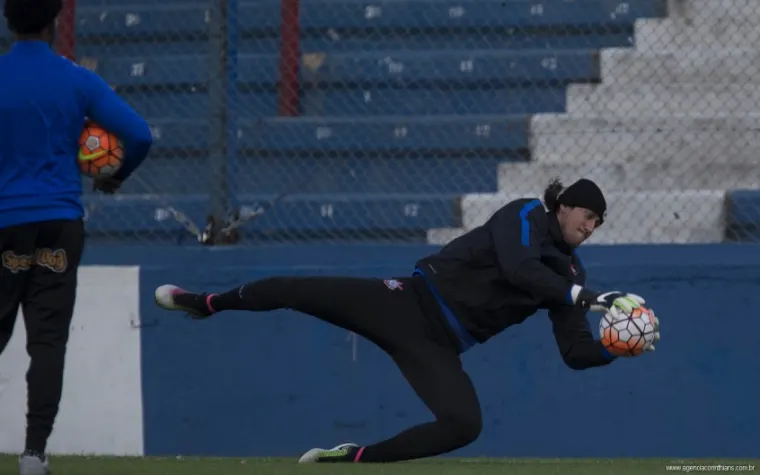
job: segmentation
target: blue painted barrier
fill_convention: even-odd
[[[760,305],[760,247],[756,245],[592,246],[580,251],[593,288],[620,289],[643,294],[662,320],[662,340],[655,353],[614,362],[611,366],[576,373],[563,365],[555,344],[548,319],[541,313],[466,354],[463,360],[478,389],[484,412],[485,429],[477,442],[452,456],[632,457],[751,457],[760,445],[758,359],[755,352],[760,323],[752,310]],[[231,312],[201,323],[157,310],[151,298],[154,287],[168,281],[194,289],[223,290],[269,275],[347,275],[384,277],[410,275],[415,259],[436,249],[429,246],[370,247],[366,246],[276,246],[250,249],[162,248],[126,249],[90,248],[85,263],[140,264],[145,445],[146,454],[294,456],[311,447],[349,440],[368,444],[430,417],[386,356],[361,338],[355,349],[348,333],[303,315],[284,310],[265,314]],[[589,317],[595,333],[599,315]]]

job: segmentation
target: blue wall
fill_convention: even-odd
[[[554,343],[548,319],[541,313],[464,356],[465,365],[479,390],[486,424],[480,440],[454,456],[724,457],[756,455],[760,442],[758,341],[760,337],[760,245],[589,247],[581,251],[592,285],[600,289],[623,289],[644,295],[662,320],[662,341],[655,353],[615,362],[612,366],[577,373],[564,366]],[[150,454],[293,456],[315,445],[325,446],[348,440],[367,444],[430,417],[386,356],[361,339],[355,351],[347,333],[300,314],[284,311],[261,314],[232,312],[207,321],[192,321],[157,310],[151,298],[154,287],[169,282],[196,289],[223,290],[260,277],[278,274],[334,274],[383,277],[408,275],[415,259],[435,249],[427,246],[381,247],[356,246],[238,249],[90,248],[86,264],[140,264],[146,452]],[[592,315],[592,326],[596,328],[598,315]]]

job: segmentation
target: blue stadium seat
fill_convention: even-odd
[[[635,3],[613,0],[545,1],[533,4],[517,0],[471,0],[453,3],[439,0],[413,0],[402,2],[385,2],[372,5],[357,1],[309,0],[300,3],[301,52],[368,51],[410,49],[547,49],[599,48],[606,46],[630,46],[634,19],[642,17],[659,17],[665,15],[665,3],[661,0],[640,0]],[[78,3],[78,52],[84,56],[145,55],[148,48],[158,54],[192,54],[208,49],[210,2],[176,1],[156,3],[152,1],[132,0],[126,5],[117,1],[99,0]],[[271,54],[280,50],[280,0],[239,3],[238,26],[241,36],[239,47],[240,53]],[[104,37],[109,39],[107,46],[101,46]]]
[[[168,195],[208,193],[214,184],[209,178],[212,172],[210,158],[206,156],[167,157],[151,153],[134,175],[132,179],[126,181],[119,193],[126,195],[158,193]],[[84,187],[84,192],[90,194],[100,194],[91,190],[91,185],[86,183]],[[252,188],[255,192],[266,193],[270,191]],[[245,173],[246,178],[252,174]],[[272,193],[278,193],[275,189]]]
[[[121,7],[125,5],[124,0],[77,0],[76,4],[78,9],[88,7]],[[190,3],[201,4],[211,4],[206,2],[206,0],[162,0],[160,4],[167,5],[181,5]],[[156,6],[156,0],[129,0],[127,4],[131,6]]]
[[[760,190],[733,190],[726,193],[726,239],[733,241],[738,241],[755,242],[760,241]]]
[[[120,93],[121,97],[131,105],[141,114],[151,120],[158,118],[166,119],[177,118],[196,118],[201,119],[212,113],[210,97],[208,92],[170,92],[133,91],[127,90]],[[275,92],[239,92],[234,97],[231,106],[241,118],[270,117],[277,115],[277,96]]]
[[[300,3],[300,28],[305,31],[323,29],[406,29],[410,30],[478,28],[513,28],[561,26],[565,28],[601,28],[613,25],[631,25],[636,18],[663,16],[665,9],[662,0],[640,0],[635,2],[614,0],[543,1],[537,4],[520,0],[471,0],[452,2],[437,0],[406,0],[402,2],[378,2],[374,4],[361,0],[307,0]],[[205,34],[209,26],[211,2],[167,2],[148,4],[137,1],[126,5],[106,4],[80,5],[77,12],[79,33],[85,38],[92,35],[121,37],[172,32],[174,34]],[[280,27],[281,5],[279,0],[239,2],[238,26],[241,31],[276,31]]]
[[[209,29],[208,14],[208,6],[202,3],[168,4],[162,2],[149,5],[140,5],[130,4],[118,6],[79,6],[76,13],[77,21],[77,37],[85,40],[94,36],[100,38],[129,38],[135,40],[148,40],[152,37],[169,38],[183,35],[196,36],[207,34]]]
[[[471,154],[502,153],[519,150],[527,147],[527,117],[523,116],[437,116],[423,117],[413,116],[387,117],[317,118],[267,118],[260,120],[243,120],[239,121],[238,147],[240,151],[263,152],[286,154],[303,153],[313,157],[349,153],[374,154],[381,153],[399,156],[407,156],[411,153],[433,155],[440,153],[467,155]],[[181,151],[187,153],[194,151],[208,152],[210,132],[210,120],[194,119],[159,119],[151,121],[155,136],[154,153],[159,156],[171,151]]]
[[[151,56],[121,57],[104,57],[99,59],[95,65],[94,70],[110,84],[116,86],[150,86],[148,87],[191,85],[206,83],[217,74],[213,68],[208,55],[199,53],[184,55],[174,55],[162,57]],[[260,84],[269,87],[276,83],[278,75],[278,55],[249,55],[239,58],[240,74],[253,83]]]
[[[422,0],[386,1],[374,3],[363,0],[306,0],[301,3],[301,29],[382,28],[403,28],[410,29],[433,28],[448,28],[529,27],[542,26],[585,27],[591,25],[631,24],[637,17],[663,16],[665,3],[658,0],[642,0],[623,2],[619,0],[546,0],[539,2],[527,2],[523,0],[469,0],[452,2],[439,0]],[[254,15],[241,17],[241,28],[256,28],[263,22]],[[261,10],[269,12],[264,1]]]
[[[533,33],[507,32],[502,34],[474,32],[454,34],[448,33],[437,35],[380,34],[361,37],[343,37],[333,38],[326,33],[302,37],[299,46],[301,53],[317,53],[321,52],[342,53],[355,51],[370,52],[382,51],[459,50],[554,50],[597,49],[607,47],[630,47],[634,45],[632,31],[610,32],[603,33],[571,34],[556,32]],[[199,36],[147,44],[138,42],[98,42],[94,39],[76,43],[77,57],[135,57],[202,54],[209,51],[209,40]],[[279,36],[266,37],[241,38],[238,47],[239,54],[279,54],[281,46]]]
[[[486,81],[492,85],[515,81],[534,83],[544,81],[587,81],[599,78],[598,55],[594,50],[548,51],[499,51],[490,50],[446,51],[442,50],[388,53],[384,52],[364,53],[316,54],[306,56],[302,61],[301,75],[306,84],[324,82],[334,84],[377,82],[390,83],[396,85],[414,85],[424,81],[429,82],[454,81],[459,85]],[[240,59],[240,80],[245,81],[254,79],[248,75],[255,71],[246,65],[246,59]]]
[[[633,45],[633,24],[637,18],[666,16],[666,0],[464,0],[455,2],[446,0],[300,0],[299,70],[299,118],[277,118],[281,0],[239,0],[237,74],[240,90],[230,103],[237,113],[237,149],[232,152],[230,176],[234,195],[247,210],[283,191],[297,192],[243,229],[260,237],[290,235],[347,235],[353,232],[380,230],[390,235],[423,238],[428,228],[461,226],[455,203],[464,193],[496,191],[498,162],[523,159],[528,146],[528,114],[565,110],[565,84],[599,80],[598,49]],[[149,118],[156,140],[152,154],[119,198],[87,193],[88,229],[91,235],[181,235],[181,226],[166,216],[167,203],[187,212],[197,225],[204,221],[211,186],[212,128],[218,124],[212,117],[208,87],[217,53],[210,39],[213,0],[77,0],[77,51],[138,110]]]
[[[564,112],[566,101],[566,91],[564,87],[517,87],[498,89],[477,89],[469,90],[447,89],[443,86],[439,89],[395,89],[365,88],[339,91],[309,90],[304,92],[301,101],[301,114],[307,116],[331,116],[424,115],[511,114],[527,114],[545,112]],[[242,98],[239,104],[244,111],[250,103]]]
[[[345,37],[340,35],[333,37],[327,33],[314,32],[311,36],[303,35],[299,43],[300,50],[305,53],[324,52],[336,53],[354,51],[371,52],[375,51],[466,50],[555,50],[596,49],[610,47],[633,47],[633,27],[600,32],[590,32],[574,33],[567,31],[553,31],[525,32],[518,30],[509,30],[496,33],[490,30],[463,32],[443,32],[436,34],[422,34],[387,33]],[[241,53],[269,53],[280,50],[279,39],[242,39],[238,48]]]
[[[304,86],[327,83],[336,85],[376,83],[412,86],[420,83],[450,81],[460,85],[476,83],[494,86],[514,82],[531,83],[557,81],[591,81],[599,78],[598,53],[592,50],[522,52],[482,50],[478,51],[442,51],[379,53],[306,54],[301,61],[301,74]],[[117,86],[142,86],[189,85],[207,82],[214,72],[207,56],[195,54],[158,57],[101,58],[94,69],[110,84]],[[266,55],[241,55],[238,59],[238,78],[241,83],[270,87],[278,80],[278,54]]]
[[[246,224],[244,233],[288,233],[295,236],[301,233],[329,233],[334,235],[351,232],[386,231],[390,237],[414,232],[421,237],[428,228],[456,226],[462,224],[456,211],[457,194],[360,194],[330,194],[308,195],[299,194],[286,197],[268,211]],[[172,218],[168,210],[169,206],[182,212],[199,227],[203,227],[209,200],[207,195],[123,195],[117,198],[98,195],[87,195],[84,200],[87,211],[87,232],[92,235],[112,236],[121,234],[151,236],[167,233],[182,234],[184,229],[181,224]],[[253,212],[273,201],[274,195],[243,195],[237,197],[244,217],[248,212]]]
[[[178,39],[174,41],[168,41],[148,43],[144,43],[133,41],[113,41],[103,42],[99,38],[93,37],[87,40],[81,40],[76,43],[76,55],[77,59],[90,58],[103,59],[107,58],[132,57],[147,57],[152,56],[165,57],[173,55],[194,55],[207,53],[211,50],[208,38],[198,37]],[[265,49],[274,39],[266,41],[261,40],[261,47],[254,45],[249,52],[271,54],[278,49]]]
[[[453,157],[432,156],[396,158],[351,156],[318,158],[291,156],[275,157],[239,156],[230,160],[230,181],[236,193],[276,194],[296,190],[300,193],[387,193],[394,194],[495,192],[497,188],[497,172],[499,163],[512,159],[508,156],[486,157],[473,154]],[[154,193],[158,191],[165,194],[188,194],[207,193],[214,184],[214,173],[209,156],[168,158],[153,154],[134,175],[139,179],[127,181],[121,191],[126,194]]]
[[[471,0],[454,4],[438,0],[386,3],[373,7],[354,0],[339,2],[316,0],[301,3],[302,31],[301,52],[350,50],[417,49],[591,48],[630,44],[631,27],[635,18],[664,15],[664,1],[654,0],[621,3],[613,0],[589,0],[570,3],[545,1],[534,5],[519,1]],[[91,0],[77,3],[77,25],[78,53],[85,56],[144,55],[147,49],[166,54],[193,54],[208,48],[209,2],[174,0],[157,3],[153,0],[130,0],[128,4],[115,0]],[[280,1],[267,0],[263,2],[240,2],[239,27],[244,34],[239,49],[244,53],[273,53],[279,50]],[[325,30],[335,31],[342,28],[374,30],[381,28],[373,35],[326,35]],[[557,31],[546,33],[523,33],[519,28],[553,26],[557,26]],[[385,31],[389,28],[405,29],[425,27],[416,33]],[[0,38],[9,35],[3,22],[0,26]],[[255,33],[256,39],[246,38],[244,33]]]
[[[301,116],[323,116],[442,115],[466,115],[475,111],[479,114],[523,114],[543,112],[562,112],[565,106],[565,89],[561,87],[550,88],[527,87],[487,90],[436,90],[358,89],[332,92],[319,90],[304,91],[301,101]],[[150,118],[165,118],[204,117],[210,113],[212,104],[208,92],[151,92],[127,90],[120,95],[141,114]],[[268,117],[277,116],[277,96],[275,92],[239,92],[233,97],[232,106],[239,118]]]

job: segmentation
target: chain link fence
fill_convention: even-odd
[[[487,220],[497,208],[516,197],[539,196],[553,177],[560,177],[566,185],[583,176],[596,180],[608,196],[608,220],[589,241],[598,244],[760,241],[760,114],[760,4],[755,0],[300,0],[77,0],[74,25],[76,61],[101,75],[150,122],[156,141],[151,155],[118,197],[87,194],[88,230],[92,238],[169,244],[194,239],[208,244],[281,242],[423,242],[442,244]]]

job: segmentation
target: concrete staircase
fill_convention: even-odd
[[[760,0],[675,0],[670,3],[669,19],[644,19],[636,22],[635,48],[603,50],[600,55],[602,82],[598,85],[571,85],[567,91],[567,114],[541,114],[531,118],[531,163],[503,163],[499,169],[499,194],[466,196],[461,201],[463,229],[430,229],[429,242],[442,245],[466,230],[484,223],[500,205],[518,197],[539,196],[552,178],[560,177],[566,185],[583,176],[596,180],[609,197],[608,222],[589,241],[596,243],[699,243],[723,241],[725,192],[732,189],[760,189]]]

